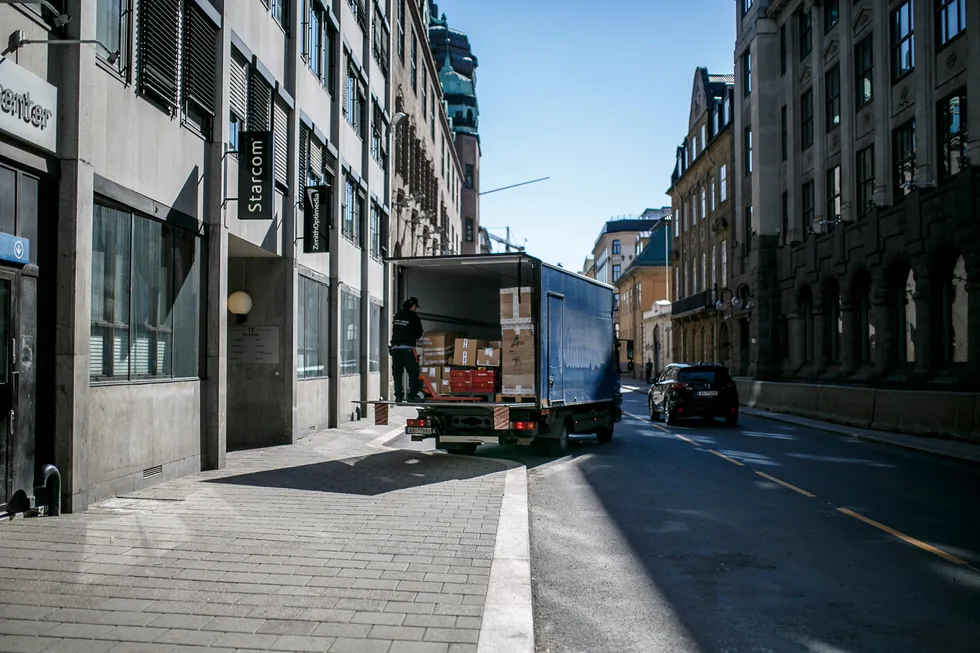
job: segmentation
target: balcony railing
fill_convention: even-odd
[[[712,295],[712,291],[706,290],[675,301],[672,305],[672,316],[675,317],[696,311],[713,308]]]

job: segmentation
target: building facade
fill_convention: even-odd
[[[395,148],[396,162],[393,181],[393,201],[394,215],[391,246],[394,257],[413,256],[452,255],[460,253],[464,236],[460,217],[463,198],[462,168],[453,141],[454,136],[448,116],[438,66],[428,45],[428,4],[398,0],[395,52],[393,59],[393,90],[398,121],[395,130]]]
[[[761,380],[806,380],[889,388],[976,391],[980,377],[980,176],[980,102],[966,102],[980,91],[980,7],[966,0],[875,0],[810,2],[741,0],[737,4],[735,147],[735,219],[734,283],[743,290],[745,337],[736,352],[742,372]]]
[[[644,316],[658,302],[668,301],[669,294],[670,248],[671,244],[669,216],[664,216],[656,222],[649,232],[640,238],[635,257],[615,283],[619,300],[619,307],[617,327],[621,339],[633,341],[636,354],[636,364],[632,373],[633,378],[645,379],[645,363],[652,358],[651,341],[647,341],[644,326]]]
[[[673,338],[674,332],[671,317],[671,302],[665,300],[655,301],[653,307],[643,314],[643,338],[642,363],[644,367],[648,362],[652,364],[652,378],[656,378],[665,366],[675,361],[674,356]]]
[[[7,334],[17,345],[0,376],[20,381],[11,407],[17,425],[5,446],[16,452],[17,464],[0,464],[0,512],[28,505],[34,497],[35,471],[51,463],[61,472],[63,509],[83,510],[90,502],[189,473],[223,466],[227,449],[292,443],[295,437],[365,415],[364,400],[378,396],[382,386],[387,286],[383,260],[390,207],[390,8],[387,2],[294,0],[180,0],[113,3],[70,0],[58,3],[4,4],[0,9],[1,28],[19,36],[0,70],[3,87],[25,95],[32,128],[0,121],[0,171],[14,198],[0,209],[12,251],[23,259],[0,273]]]
[[[677,224],[673,263],[674,293],[671,318],[674,332],[675,358],[681,361],[715,361],[730,365],[730,328],[724,314],[716,308],[716,303],[726,294],[729,270],[728,263],[732,215],[731,178],[733,173],[731,132],[732,112],[734,105],[734,80],[731,74],[714,75],[704,68],[697,68],[694,77],[687,134],[677,150],[676,162],[668,193],[672,198],[673,216]]]
[[[430,15],[428,36],[432,54],[438,68],[445,99],[446,107],[454,137],[453,141],[463,172],[463,187],[460,207],[463,227],[462,254],[484,254],[490,252],[489,244],[484,237],[485,233],[480,224],[479,200],[480,188],[480,164],[481,152],[479,132],[479,108],[476,92],[476,69],[479,63],[472,51],[467,34],[449,28],[445,13],[439,14],[438,5],[432,0],[422,0],[428,6]]]

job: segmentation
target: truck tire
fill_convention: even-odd
[[[443,446],[447,453],[458,455],[473,455],[479,446],[477,443],[468,443],[464,444],[448,444]]]
[[[563,456],[567,454],[569,447],[569,436],[567,423],[562,422],[556,429],[557,438],[549,440],[549,447],[551,455],[556,456]]]
[[[612,441],[614,432],[614,423],[610,422],[608,425],[601,428],[596,432],[596,436],[599,443],[608,443]]]

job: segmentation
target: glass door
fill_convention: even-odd
[[[12,292],[14,277],[5,273],[0,273],[0,512],[11,499],[13,478],[13,435],[12,431],[16,391],[13,370],[13,353],[14,341]]]

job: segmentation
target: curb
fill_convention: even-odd
[[[508,466],[505,478],[503,498],[501,505],[482,621],[478,642],[477,653],[534,653],[534,632],[529,537],[529,510],[527,468],[512,461],[482,457]],[[404,428],[400,427],[373,439],[368,446],[383,449],[391,441],[404,433]]]
[[[903,438],[899,439],[893,435],[883,432],[879,434],[866,430],[856,431],[847,427],[809,418],[802,418],[791,415],[750,407],[742,406],[740,410],[746,414],[774,421],[793,424],[810,428],[821,431],[849,436],[864,440],[942,457],[951,458],[967,462],[980,463],[980,451],[976,454],[956,451],[933,446],[925,442],[920,443]],[[910,438],[920,438],[924,436],[906,436]]]

